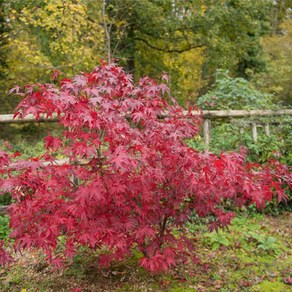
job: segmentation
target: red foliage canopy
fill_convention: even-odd
[[[248,203],[255,203],[260,208],[276,194],[280,200],[285,199],[284,184],[291,184],[291,175],[286,167],[274,161],[268,166],[246,164],[244,153],[228,153],[218,156],[208,153],[201,153],[189,147],[184,141],[197,135],[201,117],[192,114],[191,109],[186,112],[169,96],[169,91],[165,84],[160,85],[150,78],[142,78],[137,85],[133,84],[132,77],[114,64],[102,64],[88,74],[79,75],[70,80],[63,80],[58,87],[52,84],[36,84],[26,86],[23,91],[17,90],[24,98],[17,108],[15,116],[23,117],[31,113],[38,119],[41,114],[49,116],[56,112],[65,131],[58,137],[49,136],[45,138],[46,155],[28,161],[17,160],[0,151],[0,189],[11,192],[15,202],[10,210],[12,232],[11,237],[15,239],[15,250],[34,247],[43,249],[49,261],[60,267],[64,257],[73,257],[78,246],[86,246],[93,249],[106,248],[107,252],[99,257],[99,264],[108,266],[111,261],[122,259],[130,254],[133,248],[138,248],[144,255],[139,264],[152,272],[166,271],[177,263],[178,259],[185,259],[192,255],[192,242],[184,237],[175,238],[172,232],[173,228],[181,226],[188,220],[188,216],[194,211],[201,217],[212,215],[214,220],[210,227],[214,229],[228,225],[235,213],[225,211],[223,202],[230,199],[236,207]],[[56,153],[69,158],[69,162],[62,165],[55,164]],[[63,254],[55,253],[61,237],[64,242]],[[78,165],[79,159],[87,159],[87,165]]]

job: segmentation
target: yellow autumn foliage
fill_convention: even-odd
[[[193,102],[197,99],[199,91],[205,84],[205,82],[202,78],[202,67],[205,60],[203,48],[196,48],[191,50],[180,53],[172,53],[164,54],[163,61],[167,68],[170,76],[170,80],[174,80],[177,85],[176,91],[176,95],[177,99],[179,99],[181,103],[185,103],[185,101],[191,101]]]
[[[84,1],[78,0],[73,1],[51,0],[45,0],[45,7],[35,7],[33,10],[24,8],[22,11],[22,16],[30,25],[40,29],[47,33],[51,37],[48,43],[49,51],[53,58],[52,63],[54,66],[54,59],[58,61],[58,65],[61,66],[66,64],[74,70],[86,70],[91,69],[98,62],[102,55],[104,44],[104,37],[103,26],[100,25],[101,13],[97,10],[95,14],[96,19],[88,19],[88,9]]]
[[[266,92],[275,94],[276,96],[280,96],[287,104],[292,103],[292,98],[291,94],[292,88],[291,78],[292,72],[292,26],[292,19],[287,19],[280,25],[281,34],[275,34],[262,38],[261,43],[262,44],[267,64],[267,68],[266,72],[259,74],[255,77],[257,85],[260,89]]]

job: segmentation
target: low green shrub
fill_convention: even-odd
[[[0,216],[0,240],[4,240],[9,238],[10,231],[9,228],[9,217],[5,215],[6,216]]]
[[[278,242],[276,238],[268,234],[256,221],[261,220],[262,216],[258,214],[251,219],[244,216],[240,216],[233,219],[231,224],[227,230],[220,230],[217,232],[205,233],[203,240],[204,244],[210,247],[214,250],[216,250],[223,247],[232,249],[235,248],[241,248],[249,252],[254,252],[259,253],[263,252],[276,255],[280,253],[280,247]]]

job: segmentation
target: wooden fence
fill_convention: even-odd
[[[225,118],[246,118],[250,117],[254,118],[274,116],[292,116],[292,109],[284,109],[280,110],[227,110],[209,110],[211,111],[206,110],[202,111],[203,119],[204,119],[203,124],[204,142],[207,148],[210,143],[211,135],[211,121],[213,120]],[[28,115],[24,118],[20,118],[16,117],[14,120],[12,114],[6,114],[4,115],[0,115],[0,124],[26,123],[35,122],[35,117],[32,115]],[[252,136],[254,141],[257,142],[257,127],[264,127],[266,135],[270,136],[270,130],[269,123],[264,124],[259,122],[254,121],[246,124],[250,124],[252,131]],[[57,115],[53,115],[52,117],[48,118],[44,116],[39,116],[38,122],[57,122],[58,120]],[[240,130],[241,133],[243,131],[243,127]],[[199,114],[199,112],[194,112],[195,114]]]
[[[203,130],[204,142],[207,148],[210,143],[211,139],[211,128],[212,120],[221,119],[249,118],[252,118],[252,121],[248,121],[238,130],[242,133],[244,131],[244,127],[251,127],[251,132],[254,142],[256,142],[258,137],[257,130],[258,127],[263,127],[266,135],[269,136],[270,134],[270,122],[264,123],[260,122],[258,118],[265,117],[288,116],[292,116],[292,109],[283,109],[281,110],[228,110],[222,110],[218,111],[214,110],[207,111],[209,110],[202,111],[203,121]],[[7,114],[3,115],[0,115],[0,124],[12,124],[31,123],[35,122],[35,117],[32,115],[28,115],[24,118],[20,118],[16,117],[14,120],[12,114]],[[52,117],[48,118],[44,116],[40,116],[38,120],[39,123],[57,122],[58,120],[57,115],[53,115]],[[0,215],[6,214],[8,206],[0,206]],[[64,163],[66,161],[59,161],[58,164]],[[200,112],[194,112],[194,114],[200,114]],[[84,161],[79,164],[86,164]],[[275,121],[272,122],[274,125]]]
[[[246,121],[239,129],[240,133],[243,133],[245,127],[250,127],[251,129],[252,137],[254,142],[257,142],[257,136],[258,138],[257,129],[259,127],[263,127],[266,135],[270,137],[270,124],[273,123],[273,124],[277,123],[276,121],[270,122],[266,122],[264,123],[259,121],[259,118],[267,117],[286,116],[292,116],[292,109],[283,109],[281,110],[249,110],[251,111],[243,110],[217,111],[203,111],[203,119],[204,117],[203,126],[204,142],[207,149],[209,145],[211,137],[211,121],[222,118],[227,118],[231,119],[240,118],[252,118],[252,121]]]

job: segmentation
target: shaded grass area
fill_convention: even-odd
[[[109,269],[99,268],[97,259],[98,255],[83,248],[72,262],[68,263],[65,269],[60,272],[52,270],[47,264],[40,252],[31,251],[16,255],[16,262],[9,267],[0,268],[0,291],[20,291],[24,289],[28,291],[159,291],[272,291],[292,291],[292,286],[288,284],[292,276],[292,241],[290,225],[291,225],[292,213],[287,213],[277,217],[259,215],[251,216],[244,214],[235,219],[229,229],[218,233],[208,233],[206,226],[195,221],[187,224],[185,228],[177,233],[183,232],[193,239],[197,246],[196,253],[200,258],[200,263],[194,266],[178,266],[168,274],[152,275],[138,266],[138,260],[141,255],[135,250],[131,258],[112,265]]]
[[[44,139],[48,134],[53,135],[61,135],[62,131],[62,127],[56,123],[28,123],[24,124],[0,124],[0,150],[4,150],[12,153],[19,152],[21,153],[21,159],[27,159],[32,157],[39,156],[45,153],[44,143]]]

